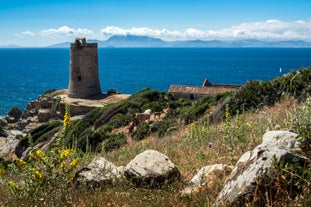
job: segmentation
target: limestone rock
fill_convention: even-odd
[[[22,115],[23,118],[26,118],[31,117],[37,114],[39,109],[40,109],[41,105],[39,101],[33,101],[29,102],[24,111]]]
[[[38,114],[38,118],[39,122],[46,122],[51,118],[50,109],[39,109]]]
[[[28,133],[33,129],[37,127],[41,124],[43,123],[39,123],[39,121],[38,116],[33,116],[35,117],[30,117],[28,122],[28,119],[27,121],[27,125],[23,128],[23,132],[26,133]]]
[[[10,155],[10,154],[14,154],[15,149],[19,142],[19,140],[14,138],[12,139],[13,138],[8,138],[0,137],[0,157],[3,158],[4,158]]]
[[[207,191],[212,189],[217,181],[218,181],[224,178],[224,176],[228,176],[231,172],[233,168],[233,166],[229,166],[224,164],[216,164],[207,166],[201,168],[197,173],[191,180],[184,190],[181,191],[181,196],[185,196],[198,193]]]
[[[142,153],[138,155],[127,165],[124,173],[125,177],[134,183],[135,185],[145,187],[159,187],[163,185],[163,184],[167,184],[180,179],[180,173],[177,168],[167,156],[157,151],[151,150],[147,150]]]
[[[86,167],[83,168],[76,172],[74,180],[75,184],[79,185],[80,184],[84,184],[89,187],[96,188],[100,187],[107,184],[113,184],[115,183],[123,177],[123,172],[121,167],[117,167],[112,163],[106,160],[105,158],[101,157],[97,157]]]
[[[297,134],[287,131],[271,131],[263,134],[263,142],[252,151],[247,152],[240,157],[232,172],[227,179],[222,190],[217,197],[215,206],[244,206],[242,201],[249,197],[251,200],[256,188],[264,184],[263,181],[267,176],[272,178],[272,169],[275,161],[278,163],[282,161],[286,163],[303,163],[307,158],[297,155],[297,151],[300,151],[299,142],[296,140]]]
[[[18,137],[22,137],[26,135],[26,134],[19,130],[9,130],[8,133],[8,137],[6,138],[11,139],[16,139]]]
[[[14,123],[18,121],[22,114],[22,111],[18,108],[16,107],[12,107],[8,114],[5,118],[6,119],[8,123]]]
[[[21,119],[17,122],[16,129],[21,130],[21,131],[25,129],[26,126],[33,122],[34,118],[33,120],[33,117],[29,117],[25,119]]]
[[[42,109],[46,109],[51,108],[52,104],[51,105],[51,101],[50,101],[45,97],[40,99],[40,104]]]

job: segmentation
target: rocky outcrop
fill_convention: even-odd
[[[259,145],[252,151],[247,152],[241,156],[231,173],[227,179],[222,190],[219,194],[216,200],[215,206],[243,206],[246,199],[252,200],[255,190],[255,189],[265,184],[264,182],[267,177],[272,179],[273,175],[273,164],[282,162],[287,163],[299,163],[303,164],[306,158],[301,156],[297,153],[301,151],[300,144],[296,138],[299,135],[288,131],[271,131],[264,134],[262,144]]]
[[[18,121],[22,114],[22,112],[19,108],[15,107],[12,107],[11,110],[10,110],[5,118],[8,123],[16,123]]]
[[[168,184],[180,179],[180,173],[177,168],[167,156],[157,151],[153,150],[147,150],[142,153],[136,156],[126,167],[124,174],[126,178],[138,186],[147,187],[160,187],[164,184]]]
[[[78,185],[83,184],[87,186],[92,188],[96,188],[101,187],[108,184],[113,184],[119,181],[123,178],[123,175],[124,167],[117,167],[112,163],[106,160],[105,158],[101,157],[97,157],[86,167],[83,168],[76,172],[74,180],[75,184]]]
[[[115,103],[127,98],[130,95],[120,94],[113,94],[111,95],[103,94],[93,99],[78,99],[68,98],[66,90],[50,90],[43,94],[36,100],[29,102],[24,111],[22,112],[16,107],[12,108],[6,117],[0,117],[0,137],[7,138],[12,138],[16,139],[10,131],[19,131],[20,134],[24,134],[23,136],[28,133],[33,129],[47,122],[58,119],[62,121],[66,110],[66,105],[68,105],[70,110],[71,120],[77,120],[81,118],[90,111],[108,104]],[[19,157],[27,157],[27,146],[21,146],[24,144],[18,144],[15,150],[15,154]],[[39,143],[42,149],[47,146],[51,146],[53,141],[53,135],[49,135],[45,143]],[[7,150],[7,145],[3,147]]]
[[[213,165],[206,166],[201,168],[197,173],[191,180],[184,190],[181,191],[181,196],[186,196],[200,193],[201,192],[205,192],[213,189],[214,186],[215,188],[215,184],[220,182],[222,179],[230,174],[234,166],[230,166],[222,164],[215,164]]]
[[[0,137],[0,157],[6,159],[10,157],[11,157],[11,155],[15,154],[15,150],[17,146],[20,141],[20,140],[15,137],[22,136],[26,135],[21,132],[17,130],[12,130],[8,132],[8,136],[6,137]]]
[[[19,142],[19,140],[15,139],[10,139],[2,137],[0,137],[0,157],[3,158],[10,156],[10,154],[14,154],[15,147],[16,147]]]

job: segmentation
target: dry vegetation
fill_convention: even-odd
[[[90,151],[92,147],[88,148],[88,144],[82,151],[76,150],[76,146],[73,141],[69,142],[68,148],[55,148],[55,153],[35,157],[31,162],[29,170],[16,168],[15,174],[8,171],[2,173],[3,181],[0,185],[0,206],[136,206],[211,206],[220,190],[223,181],[218,182],[213,190],[189,197],[180,197],[180,192],[201,167],[213,164],[225,164],[234,165],[241,155],[245,152],[251,150],[257,145],[261,143],[261,138],[266,130],[281,129],[286,129],[301,133],[305,133],[303,142],[306,156],[310,157],[310,138],[311,106],[310,99],[299,103],[295,94],[286,95],[282,94],[282,98],[276,98],[272,104],[270,99],[268,105],[264,104],[259,107],[245,108],[245,110],[236,110],[237,105],[226,105],[226,110],[218,113],[225,115],[223,121],[216,123],[209,123],[207,117],[212,111],[216,112],[220,107],[211,106],[218,102],[210,99],[204,99],[214,104],[208,106],[202,102],[199,106],[207,106],[199,110],[198,105],[190,106],[188,102],[178,102],[179,106],[186,106],[182,111],[178,111],[178,106],[172,117],[176,130],[159,137],[158,131],[151,132],[149,136],[142,140],[132,140],[125,145],[95,153]],[[153,149],[165,154],[170,158],[180,171],[182,176],[181,181],[155,189],[138,188],[127,182],[113,186],[108,186],[98,189],[88,189],[84,187],[75,187],[68,182],[76,170],[87,165],[96,156],[103,156],[116,165],[125,165],[137,155],[147,149]],[[273,186],[281,196],[277,198],[269,195],[264,198],[267,206],[307,206],[311,203],[310,190],[311,183],[310,166],[306,166],[302,175],[295,176],[296,171],[290,171],[286,168],[286,172],[280,169],[278,186]],[[109,138],[99,136],[101,128],[94,130],[94,126],[103,120],[97,110],[84,118],[81,122],[76,123],[67,131],[63,132],[63,139],[73,136],[79,133],[98,139],[104,141]],[[18,186],[18,178],[16,172],[21,173],[32,172],[31,170],[39,168],[44,171],[43,176],[52,176],[48,183],[40,181],[40,176],[28,178],[30,190],[20,189],[11,183],[11,188],[8,184],[9,179]],[[144,107],[144,99],[133,97],[143,103],[139,106],[130,100],[124,103],[132,114]],[[115,119],[112,124],[123,127],[130,122],[128,112],[124,115],[118,115],[120,119]],[[292,196],[285,186],[297,185],[302,191]],[[124,109],[123,105],[117,105],[100,112],[104,114],[108,111],[120,111]],[[47,165],[42,157],[47,157],[55,166],[48,171],[45,169]],[[105,132],[103,136],[115,139],[114,135],[110,133],[112,129]],[[192,116],[193,114],[197,115],[198,111],[203,111],[196,120]],[[263,100],[267,100],[268,95],[262,90]],[[69,149],[68,155],[64,156],[65,149]],[[52,177],[56,173],[63,178]],[[223,103],[221,96],[217,105]],[[77,166],[71,163],[77,159]],[[162,93],[158,98],[166,98]],[[160,107],[157,102],[152,107]],[[310,86],[307,79],[307,87],[310,91]],[[239,102],[244,97],[240,95]],[[5,162],[0,167],[5,168]],[[224,102],[231,103],[231,99]],[[234,114],[231,107],[235,108]],[[302,121],[298,122],[297,118]],[[294,179],[295,183],[291,183]]]
[[[194,123],[184,127],[170,135],[160,138],[153,136],[141,141],[133,141],[131,145],[127,145],[119,149],[109,152],[97,154],[85,154],[83,158],[79,161],[79,168],[88,163],[95,156],[103,156],[117,165],[125,165],[138,154],[147,149],[155,149],[167,155],[178,167],[182,175],[182,181],[169,186],[164,186],[160,189],[150,189],[136,188],[128,183],[124,185],[112,186],[108,186],[104,188],[92,190],[90,189],[70,187],[66,189],[59,189],[47,186],[44,192],[38,194],[37,197],[18,197],[13,196],[1,185],[1,202],[3,206],[19,206],[22,204],[28,206],[135,206],[208,206],[212,205],[221,187],[219,182],[212,192],[207,192],[188,198],[181,198],[179,193],[199,168],[211,164],[222,163],[234,165],[238,158],[245,152],[252,149],[261,142],[261,136],[268,129],[272,129],[278,124],[281,128],[292,129],[293,106],[297,104],[294,99],[290,98],[283,100],[272,107],[268,107],[248,113],[237,115],[219,124],[211,125]],[[213,143],[211,147],[207,146],[209,142]]]

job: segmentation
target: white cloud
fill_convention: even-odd
[[[227,28],[222,29],[218,30],[200,30],[193,28],[189,28],[184,31],[173,31],[166,29],[153,29],[145,27],[134,27],[130,29],[125,29],[118,27],[112,26],[108,26],[100,31],[102,37],[107,38],[113,35],[143,35],[160,38],[166,40],[176,40],[199,39],[207,40],[216,39],[234,40],[235,39],[248,39],[252,38],[256,39],[275,40],[298,40],[306,40],[310,41],[311,39],[310,32],[311,34],[311,21],[305,21],[301,20],[289,22],[282,21],[274,19],[263,22],[252,22],[244,23]]]
[[[27,36],[25,35],[33,36],[36,34],[30,31],[25,31],[20,34]]]
[[[26,36],[33,36],[36,34],[32,32],[27,30],[28,31],[24,31],[20,33],[14,35],[21,38],[22,38]]]
[[[301,21],[285,22],[273,19],[272,20],[268,20],[264,22],[259,22],[243,23],[239,25],[229,28],[220,30],[213,30],[207,31],[210,37],[216,37],[226,39],[243,39],[252,38],[259,39],[282,40],[296,39],[305,40],[311,40],[309,35],[311,31],[311,21]]]
[[[81,36],[91,36],[95,33],[93,31],[85,28],[82,28],[74,29],[67,26],[63,26],[56,29],[53,28],[40,31],[38,34],[42,36],[56,37],[60,37]]]
[[[108,26],[102,29],[98,33],[86,28],[72,28],[68,26],[62,26],[58,28],[53,28],[42,30],[38,32],[26,31],[21,32],[14,35],[20,38],[31,37],[45,41],[46,36],[57,41],[69,41],[74,37],[83,36],[81,37],[100,39],[106,39],[114,35],[141,35],[159,38],[170,41],[173,40],[193,40],[197,39],[206,40],[211,40],[215,39],[224,40],[250,39],[273,40],[302,40],[311,41],[311,20],[300,20],[288,22],[275,19],[271,19],[263,22],[249,22],[243,23],[226,28],[215,30],[201,30],[194,28],[188,28],[183,31],[164,29],[154,29],[146,27],[135,27],[128,29],[115,26]]]

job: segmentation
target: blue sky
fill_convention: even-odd
[[[99,39],[104,40],[115,34],[147,35],[167,40],[205,39],[203,40],[221,39],[225,40],[254,38],[274,41],[279,40],[302,40],[311,41],[311,16],[310,12],[311,4],[310,0],[239,0],[130,0],[48,0],[42,0],[38,1],[30,0],[0,1],[0,19],[1,31],[0,45],[14,44],[24,46],[43,46],[66,41],[73,41],[76,36],[84,36],[90,39]]]

